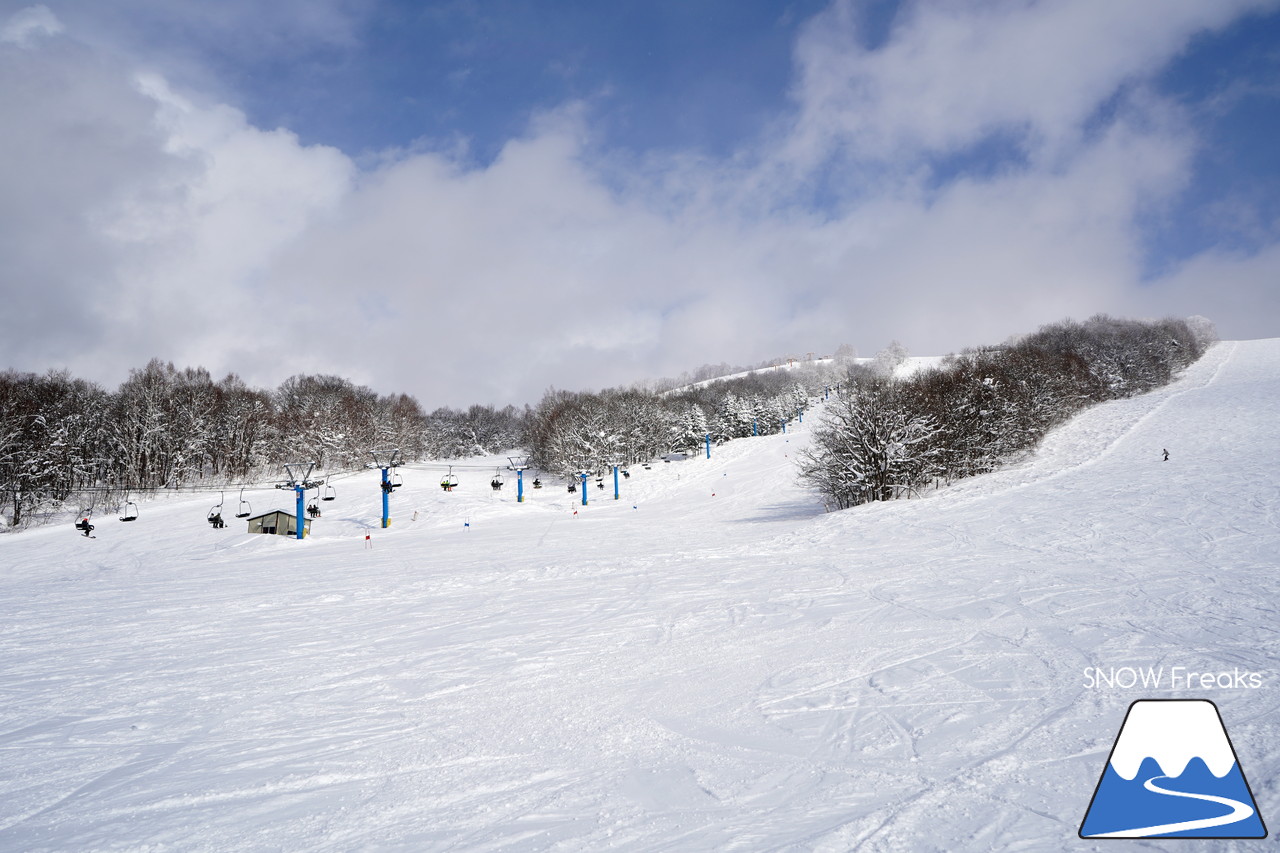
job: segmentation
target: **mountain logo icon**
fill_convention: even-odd
[[[1265,838],[1268,834],[1215,703],[1208,700],[1138,700],[1131,704],[1079,830],[1080,838],[1141,838],[1164,837],[1238,839]]]

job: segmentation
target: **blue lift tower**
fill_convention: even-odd
[[[306,490],[323,486],[324,480],[310,480],[311,474],[315,467],[315,463],[296,463],[283,463],[288,479],[285,483],[275,485],[279,489],[294,489],[296,496],[296,531],[295,538],[300,540],[304,538],[305,530],[304,516],[305,494]],[[297,472],[301,472],[305,464],[306,471],[300,477]]]
[[[513,456],[509,456],[509,469],[515,471],[517,475],[517,503],[524,503],[524,498],[523,471],[529,467],[529,457]]]
[[[389,504],[389,496],[397,484],[393,483],[389,475],[389,471],[401,463],[400,451],[399,448],[370,451],[374,461],[374,467],[381,468],[382,517],[381,525],[383,529],[390,527]]]

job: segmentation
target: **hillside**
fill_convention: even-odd
[[[776,372],[789,372],[816,367],[831,367],[838,366],[838,362],[828,356],[809,360],[795,359],[765,367],[748,370],[705,379],[665,391],[663,395],[670,395],[722,382],[740,379],[753,375],[765,375]],[[906,378],[921,370],[939,365],[944,360],[944,356],[907,356],[901,364],[892,372],[896,378]],[[876,362],[875,358],[860,357],[848,359],[845,364],[871,365]]]
[[[99,520],[96,540],[78,536],[69,525],[0,537],[0,848],[10,850],[172,849],[193,850],[1032,850],[1070,848],[1128,705],[1138,698],[1206,697],[1217,702],[1264,820],[1280,814],[1280,646],[1274,602],[1280,599],[1280,340],[1221,343],[1166,389],[1096,407],[1052,433],[1030,461],[917,499],[825,514],[818,498],[797,485],[791,460],[813,419],[785,435],[736,440],[704,457],[633,470],[618,500],[593,486],[585,508],[559,484],[515,497],[515,475],[493,493],[487,471],[459,469],[460,488],[445,494],[437,466],[409,466],[392,501],[393,527],[381,530],[377,471],[343,479],[307,541],[244,534],[243,521],[215,531],[204,522],[208,495],[143,503],[136,523]],[[1261,687],[1170,689],[1173,666],[1200,673],[1260,673]],[[1158,688],[1098,686],[1089,670],[1164,666]],[[246,493],[256,510],[292,507],[289,493]]]

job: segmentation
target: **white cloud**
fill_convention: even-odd
[[[0,338],[4,360],[15,367],[36,368],[68,364],[86,348],[95,348],[110,331],[99,314],[118,284],[119,248],[93,224],[95,215],[165,173],[168,165],[160,155],[163,138],[151,125],[152,111],[146,99],[130,85],[127,67],[64,38],[51,37],[36,45],[0,43],[0,116],[4,116],[5,132],[0,134],[0,278],[5,310],[0,313]]]
[[[302,147],[287,131],[264,132],[247,125],[242,114],[225,106],[198,107],[174,95],[155,77],[141,82],[126,64],[64,37],[36,50],[0,47],[0,113],[13,119],[0,142],[0,243],[6,263],[2,281],[7,309],[0,317],[0,359],[22,370],[64,365],[93,378],[116,381],[154,355],[225,369],[238,367],[223,355],[256,348],[264,302],[279,301],[264,277],[271,257],[346,193],[353,169],[347,157],[331,149]]]
[[[1280,245],[1274,243],[1259,252],[1251,254],[1213,250],[1197,255],[1170,272],[1158,281],[1130,293],[1128,305],[1120,309],[1133,316],[1149,316],[1153,304],[1158,305],[1162,313],[1174,316],[1201,315],[1215,320],[1220,332],[1232,339],[1248,339],[1280,336],[1277,321],[1280,315]]]
[[[226,353],[271,352],[259,342],[279,335],[281,323],[290,325],[289,297],[270,277],[270,263],[316,220],[332,213],[349,192],[355,168],[347,157],[333,148],[302,145],[286,130],[263,131],[248,125],[242,113],[223,105],[200,107],[170,91],[163,80],[151,76],[138,80],[138,88],[155,103],[154,124],[164,136],[164,159],[181,164],[176,183],[148,183],[99,216],[102,233],[122,247],[121,290],[128,295],[115,319],[123,328],[136,323],[153,330],[148,337],[173,349],[175,358],[231,371],[237,365]]]
[[[153,356],[240,374],[254,384],[273,386],[295,372],[336,373],[386,392],[411,392],[426,405],[533,401],[545,387],[597,387],[687,370],[703,362],[744,361],[831,348],[847,340],[872,353],[896,337],[921,354],[995,341],[1067,315],[1199,313],[1231,335],[1235,316],[1254,335],[1277,315],[1268,288],[1280,264],[1274,249],[1247,258],[1205,254],[1158,281],[1143,281],[1141,220],[1185,186],[1198,142],[1178,108],[1152,95],[1142,83],[1201,29],[1222,26],[1246,4],[1134,3],[1123,8],[1085,3],[919,3],[878,50],[861,48],[848,5],[839,4],[805,31],[797,46],[797,107],[771,142],[728,163],[677,155],[621,165],[593,145],[590,111],[574,104],[543,115],[483,168],[456,153],[401,150],[361,170],[340,150],[302,144],[290,131],[256,129],[239,110],[201,97],[65,34],[0,43],[0,114],[14,119],[0,139],[0,247],[7,312],[0,314],[0,363],[27,370],[61,366],[110,385]],[[979,174],[939,174],[933,161],[1012,127],[1028,157]],[[817,186],[835,198],[820,211],[795,202]],[[1110,111],[1085,129],[1104,102]]]
[[[23,9],[12,15],[0,30],[0,43],[24,45],[32,43],[36,37],[56,35],[62,32],[63,28],[62,24],[50,9],[42,4]]]
[[[1089,117],[1126,84],[1148,77],[1184,48],[1193,35],[1225,26],[1246,11],[1275,5],[1268,0],[1125,0],[995,0],[991,2],[919,2],[906,5],[888,43],[874,50],[863,47],[852,0],[840,0],[808,24],[796,48],[798,79],[794,94],[800,110],[787,152],[802,163],[813,163],[841,147],[856,157],[898,160],[915,152],[946,152],[971,146],[992,133],[1012,133],[1030,148],[1057,152],[1061,146],[1075,146]]]

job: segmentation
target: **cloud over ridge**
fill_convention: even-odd
[[[216,94],[182,90],[143,57],[94,42],[45,6],[23,8],[0,20],[0,108],[13,130],[0,141],[0,245],[7,262],[0,362],[22,370],[61,367],[109,383],[156,355],[272,386],[295,372],[333,372],[385,391],[408,391],[429,405],[533,400],[547,386],[596,387],[685,370],[703,361],[744,361],[853,343],[870,350],[896,337],[922,353],[995,341],[1055,319],[1096,313],[1210,315],[1229,337],[1275,334],[1276,235],[1253,252],[1210,250],[1150,276],[1144,229],[1186,190],[1201,143],[1193,117],[1152,82],[1192,42],[1277,7],[1270,2],[1007,2],[903,4],[880,44],[869,47],[857,5],[838,1],[797,29],[790,107],[728,159],[661,150],[643,158],[624,156],[601,142],[591,104],[572,99],[542,110],[487,163],[425,138],[371,156],[303,140],[286,127],[261,128]],[[356,38],[348,6],[327,4],[326,40]]]

